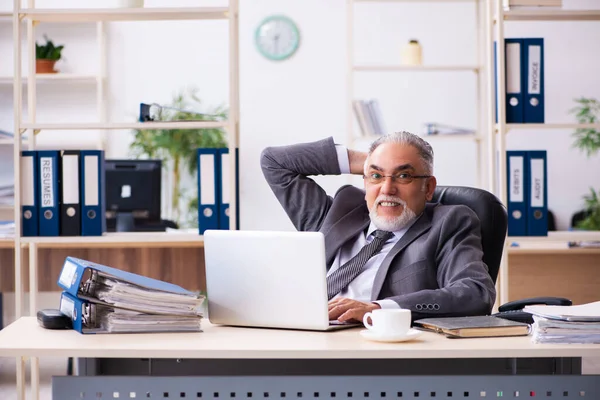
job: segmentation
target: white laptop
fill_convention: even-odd
[[[209,321],[214,324],[241,326],[313,330],[325,331],[358,326],[358,324],[341,324],[336,321],[329,321],[326,282],[326,259],[323,233],[313,232],[249,231],[223,230],[206,230],[204,234],[204,241],[208,312]]]

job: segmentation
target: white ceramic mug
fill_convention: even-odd
[[[371,312],[366,313],[363,318],[363,322],[366,328],[381,335],[401,335],[405,334],[409,331],[411,324],[411,311],[406,309],[376,309]],[[370,317],[371,323],[368,322]]]

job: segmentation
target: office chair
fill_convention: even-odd
[[[506,208],[497,197],[485,190],[476,188],[456,186],[437,186],[431,202],[438,202],[445,205],[465,205],[472,209],[478,217],[481,223],[481,231],[483,255],[483,260],[488,267],[489,273],[494,283],[496,283],[502,257],[507,230],[507,212]]]
[[[508,217],[506,208],[496,196],[482,189],[456,186],[436,186],[432,201],[447,205],[455,205],[462,204],[471,208],[479,218],[481,225],[481,231],[483,255],[483,260],[486,264],[490,275],[494,283],[496,283],[502,256],[507,230]],[[571,300],[559,297],[536,297],[511,301],[500,306],[498,312],[494,316],[520,322],[533,323],[532,315],[521,310],[527,305],[541,304],[554,305],[573,305]]]

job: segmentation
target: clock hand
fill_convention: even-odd
[[[278,51],[278,43],[280,36],[281,35],[277,34],[274,37],[275,42],[274,45],[274,51],[277,55]]]

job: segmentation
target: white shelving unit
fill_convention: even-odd
[[[98,237],[21,237],[20,192],[20,170],[21,135],[27,132],[36,133],[43,130],[100,130],[149,128],[150,124],[157,129],[173,128],[188,129],[222,127],[227,129],[227,136],[230,152],[239,146],[239,29],[238,0],[230,0],[227,7],[188,8],[76,9],[36,9],[33,0],[28,0],[27,8],[20,10],[21,0],[14,0],[13,25],[14,57],[14,72],[13,93],[15,136],[14,142],[15,198],[14,215],[17,235],[12,241],[0,240],[0,247],[15,247],[15,277],[16,317],[21,317],[23,301],[21,248],[27,247],[29,252],[30,296],[29,315],[35,315],[37,299],[37,252],[39,248],[90,247],[112,247],[203,246],[203,236],[191,234],[147,233],[108,234]],[[106,38],[105,23],[109,21],[161,21],[165,20],[223,20],[228,22],[229,64],[229,120],[224,122],[213,122],[199,121],[166,123],[127,123],[106,121],[106,51]],[[101,65],[97,76],[91,77],[72,75],[52,78],[35,74],[35,25],[40,22],[66,23],[73,22],[78,23],[85,22],[96,23]],[[37,123],[36,118],[36,86],[53,80],[88,80],[97,82],[98,123]],[[25,81],[21,73],[21,21],[25,21],[27,28],[26,35],[29,70]],[[29,121],[22,121],[22,86],[27,84]],[[32,365],[31,384],[33,393],[38,393],[39,379],[37,366]],[[237,204],[234,197],[230,204],[230,225],[235,228]],[[27,144],[28,149],[35,149],[35,135],[29,134]],[[230,192],[235,193],[235,179],[230,179]],[[24,382],[18,382],[18,393],[24,393]],[[235,171],[235,157],[230,157],[231,162],[230,171]],[[16,368],[26,368],[21,362]]]
[[[505,9],[502,0],[492,0],[486,13],[488,30],[487,34],[488,50],[487,57],[489,65],[493,65],[494,57],[492,46],[494,42],[503,43],[505,38],[504,31],[504,21],[554,21],[558,24],[562,21],[600,21],[600,10],[579,10],[509,9]],[[570,241],[600,241],[600,232],[562,231],[549,233],[547,237],[507,237],[506,243],[507,249],[504,254],[499,274],[500,288],[500,302],[505,303],[509,298],[508,286],[509,278],[508,264],[506,255],[510,253],[514,254],[523,253],[556,254],[568,251],[572,254],[579,253],[592,253],[596,249],[568,249],[566,244]],[[498,52],[496,60],[497,80],[497,89],[496,97],[491,96],[490,106],[490,112],[494,112],[496,103],[498,112],[498,124],[492,124],[495,140],[490,140],[489,155],[506,153],[506,134],[511,130],[517,129],[522,130],[526,129],[543,130],[547,129],[570,130],[580,128],[600,128],[600,124],[554,123],[534,124],[506,124],[506,98],[505,83],[506,79],[504,67],[506,56],[504,46],[498,46]],[[498,164],[490,166],[493,171],[489,177],[493,188],[498,188],[496,194],[503,203],[507,205],[507,196],[506,157],[498,157]],[[488,81],[489,93],[494,93],[495,79],[493,69],[488,69]],[[523,244],[522,248],[510,247],[512,243]]]
[[[476,141],[477,150],[476,158],[477,172],[477,185],[484,188],[488,186],[486,178],[482,172],[482,153],[484,153],[489,130],[487,110],[485,104],[486,94],[485,80],[483,76],[485,45],[484,27],[482,23],[485,19],[481,8],[488,0],[347,0],[347,23],[347,105],[347,144],[359,142],[376,140],[376,136],[357,136],[354,130],[354,113],[353,109],[354,91],[354,73],[428,73],[451,72],[473,72],[477,81],[476,90],[473,94],[477,99],[477,126],[476,133],[472,134],[431,135],[423,136],[427,140],[450,140],[455,139]],[[424,9],[443,3],[469,3],[474,4],[477,36],[476,47],[478,65],[472,65],[386,65],[374,65],[354,64],[354,27],[355,3],[385,3],[429,3],[423,5]]]

